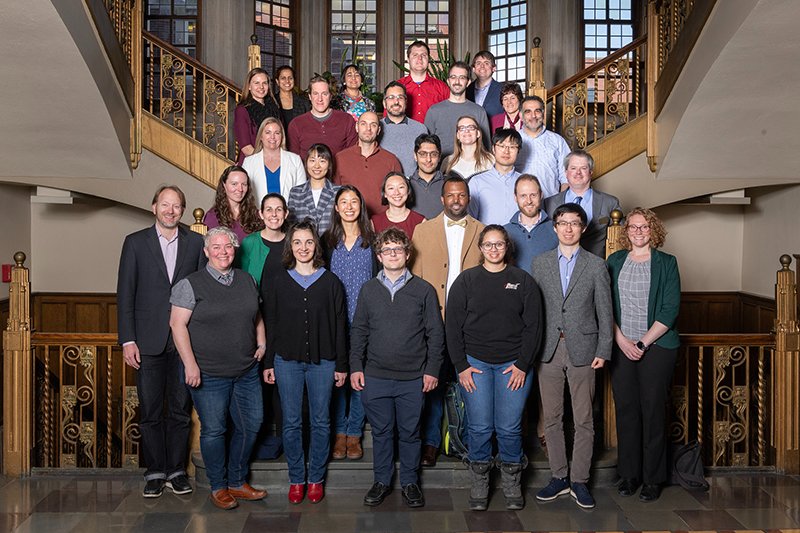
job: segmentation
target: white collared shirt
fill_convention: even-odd
[[[448,226],[447,222],[450,220],[446,215],[443,218],[447,243],[448,255],[448,272],[445,295],[445,302],[450,289],[455,280],[461,272],[461,257],[463,244],[466,228],[456,225]]]

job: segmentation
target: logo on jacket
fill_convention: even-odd
[[[520,284],[521,283],[507,283],[504,288],[507,289],[513,290],[517,290]]]

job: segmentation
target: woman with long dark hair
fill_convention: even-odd
[[[241,241],[240,249],[237,254],[242,269],[251,274],[259,286],[263,285],[264,281],[276,273],[281,267],[283,250],[285,241],[287,220],[289,213],[286,202],[282,196],[276,193],[269,193],[262,198],[259,215],[265,226],[261,231],[252,233]]]
[[[358,296],[362,285],[377,274],[377,260],[372,249],[373,234],[362,195],[357,188],[350,185],[343,185],[335,194],[331,228],[323,236],[329,269],[341,280],[344,286],[348,325],[353,321]],[[359,459],[364,455],[361,444],[364,422],[364,413],[360,392],[352,390],[347,386],[334,392],[334,429],[336,437],[332,454],[333,459]]]
[[[295,70],[290,66],[286,65],[282,65],[275,70],[276,93],[281,115],[285,128],[287,128],[292,120],[303,113],[310,111],[311,105],[307,97],[299,91],[295,82]]]
[[[215,196],[214,204],[205,215],[203,221],[209,229],[220,226],[225,226],[231,229],[236,235],[240,242],[249,234],[260,230],[264,227],[263,222],[259,216],[256,203],[247,173],[243,167],[233,164],[225,169],[219,179]]]
[[[257,131],[264,120],[269,117],[280,118],[280,112],[273,96],[270,92],[270,83],[269,76],[263,68],[254,68],[247,75],[242,92],[242,97],[234,112],[234,136],[239,148],[239,155],[236,163],[241,165],[247,156],[251,155],[256,151],[255,146],[257,139]]]

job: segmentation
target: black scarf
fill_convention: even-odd
[[[269,95],[266,95],[264,99],[264,105],[260,104],[257,100],[251,98],[245,105],[251,120],[258,130],[263,120],[270,117],[281,118],[277,106]]]

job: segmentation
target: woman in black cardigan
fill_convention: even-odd
[[[264,381],[277,384],[283,413],[283,443],[289,470],[290,489],[288,496],[290,502],[296,504],[303,500],[307,480],[309,501],[317,504],[324,496],[323,485],[330,448],[330,403],[333,386],[342,387],[347,376],[347,367],[344,291],[338,278],[323,267],[322,253],[315,226],[306,219],[288,230],[283,256],[283,269],[267,284],[263,307],[267,332],[267,349],[264,361]],[[311,434],[307,473],[302,438],[302,409],[304,389],[308,392]]]

